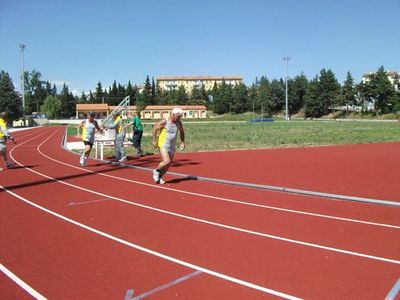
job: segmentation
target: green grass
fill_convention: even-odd
[[[400,122],[350,121],[292,121],[287,122],[283,121],[257,123],[235,122],[237,123],[222,122],[210,123],[204,122],[192,123],[183,121],[186,135],[186,147],[185,152],[209,151],[222,150],[268,148],[299,147],[325,145],[369,143],[395,141],[400,141]],[[151,144],[151,133],[152,125],[147,123],[144,127],[144,136],[142,140],[142,147],[145,152],[154,152],[155,150]],[[67,134],[76,134],[76,129],[70,127]],[[129,147],[126,153],[131,154],[135,153],[134,149]],[[108,149],[106,154],[112,154],[112,149]]]
[[[261,123],[223,123],[209,124],[205,123],[191,124],[186,124],[185,129],[187,137],[187,151],[202,151],[263,148],[298,147],[317,145],[349,144],[396,141],[400,141],[400,126],[398,122],[393,123],[375,122],[349,122],[327,121],[292,121],[288,122],[282,121],[283,122]]]

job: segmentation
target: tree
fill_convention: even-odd
[[[370,75],[368,81],[361,86],[361,91],[364,97],[370,102],[374,102],[375,110],[380,113],[387,113],[392,111],[395,107],[396,97],[396,93],[395,88],[388,78],[383,66],[381,66],[376,73]]]
[[[345,80],[341,89],[341,93],[339,98],[338,105],[353,106],[357,105],[356,95],[356,91],[353,78],[350,72],[347,72],[346,80]]]
[[[289,80],[288,84],[289,86],[289,93],[288,91],[289,97],[289,116],[290,116],[297,113],[301,110],[304,105],[305,100],[305,96],[307,92],[308,88],[308,80],[304,74],[303,74],[296,76],[293,80]]]
[[[266,77],[262,76],[260,80],[255,103],[256,107],[260,107],[260,109],[262,114],[266,114],[267,116],[271,116],[272,113],[274,108],[274,103],[273,105],[270,88],[270,83],[268,79]]]
[[[181,105],[186,105],[189,99],[189,97],[184,86],[182,85],[180,86],[179,86],[176,97],[176,104]]]
[[[62,90],[59,96],[58,97],[61,103],[61,116],[64,117],[69,117],[74,116],[76,107],[76,100],[72,93],[70,92],[68,87],[64,82]]]
[[[156,87],[154,79],[154,77],[152,77],[151,91],[152,93],[152,102],[155,104],[159,103],[158,102],[156,91]]]
[[[324,115],[328,114],[331,108],[332,104],[336,103],[340,92],[340,86],[333,72],[329,70],[322,69],[319,76],[318,76],[313,80],[309,90],[310,94],[306,98],[305,104],[305,108],[306,117],[320,117]]]
[[[213,111],[218,114],[223,114],[229,112],[231,112],[232,108],[232,86],[228,84],[227,85],[224,79],[220,85],[214,85],[213,92]]]
[[[47,94],[44,81],[41,80],[41,73],[35,70],[31,72],[25,72],[24,76],[25,84],[25,109],[27,114],[34,112],[38,112],[40,107],[42,104]]]
[[[247,111],[249,98],[248,97],[248,92],[247,88],[244,83],[239,83],[234,86],[232,92],[232,111],[237,114],[240,113]]]
[[[55,118],[61,115],[62,105],[61,101],[55,96],[51,95],[50,95],[46,97],[43,104],[40,109],[42,113],[48,114],[46,115],[50,118]]]
[[[202,103],[202,95],[201,91],[199,87],[195,85],[196,86],[193,86],[190,96],[190,100],[188,104],[190,104],[194,105]]]
[[[323,115],[323,111],[322,104],[318,96],[318,77],[317,75],[314,79],[309,82],[308,89],[304,99],[305,99],[305,108],[304,113],[305,111],[305,117],[309,118],[310,117],[319,117]]]
[[[104,93],[101,82],[99,81],[97,85],[94,97],[94,103],[104,103]]]
[[[137,97],[138,90],[136,86],[133,87],[130,81],[129,80],[126,90],[126,95],[129,96],[130,96],[131,105],[135,105],[136,101],[136,97]]]
[[[109,90],[107,102],[110,105],[118,105],[119,101],[118,100],[118,90],[116,81],[115,79],[112,86]]]
[[[10,77],[8,73],[2,70],[0,73],[0,112],[5,111],[9,116],[11,120],[17,119],[23,116],[22,107],[22,99],[15,90],[14,86]]]
[[[154,103],[153,101],[152,86],[150,82],[150,81],[148,74],[144,83],[144,88],[143,92],[144,100],[147,105],[153,105]]]
[[[271,111],[274,113],[281,111],[285,106],[285,83],[282,79],[278,80],[274,78],[271,82],[270,86],[271,96]]]
[[[84,92],[82,90],[81,98],[80,96],[79,103],[87,103],[88,101],[88,99]]]

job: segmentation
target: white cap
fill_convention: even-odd
[[[183,115],[183,110],[180,108],[176,107],[172,109],[171,114],[175,115],[179,115],[179,116]]]

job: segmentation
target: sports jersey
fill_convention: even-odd
[[[138,131],[143,131],[143,127],[139,118],[140,117],[135,116],[132,120],[134,129]]]
[[[175,148],[177,136],[179,130],[177,125],[179,121],[175,123],[172,122],[169,117],[166,119],[166,123],[164,127],[161,131],[159,137],[158,144],[159,148],[161,148],[171,153],[175,153]]]
[[[97,121],[93,120],[93,122],[91,122],[88,120],[86,120],[84,125],[83,128],[82,135],[82,139],[83,141],[87,141],[93,143],[94,143],[95,135],[95,131],[97,123]]]
[[[5,139],[10,135],[8,129],[7,130],[7,125],[4,119],[0,118],[0,141],[5,142]]]

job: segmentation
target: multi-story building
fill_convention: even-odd
[[[210,90],[214,87],[214,83],[221,84],[224,80],[226,84],[235,85],[241,83],[243,79],[241,76],[162,76],[157,78],[157,83],[160,89],[167,91],[177,89],[181,86],[184,86],[186,92],[190,93],[193,88],[199,88],[204,87],[206,91]]]
[[[386,74],[388,79],[394,86],[396,91],[400,90],[399,89],[399,85],[400,73],[399,73],[395,71],[386,71]],[[375,72],[368,72],[370,73],[365,73],[362,78],[363,83],[370,81],[370,77],[375,74],[377,73]]]

